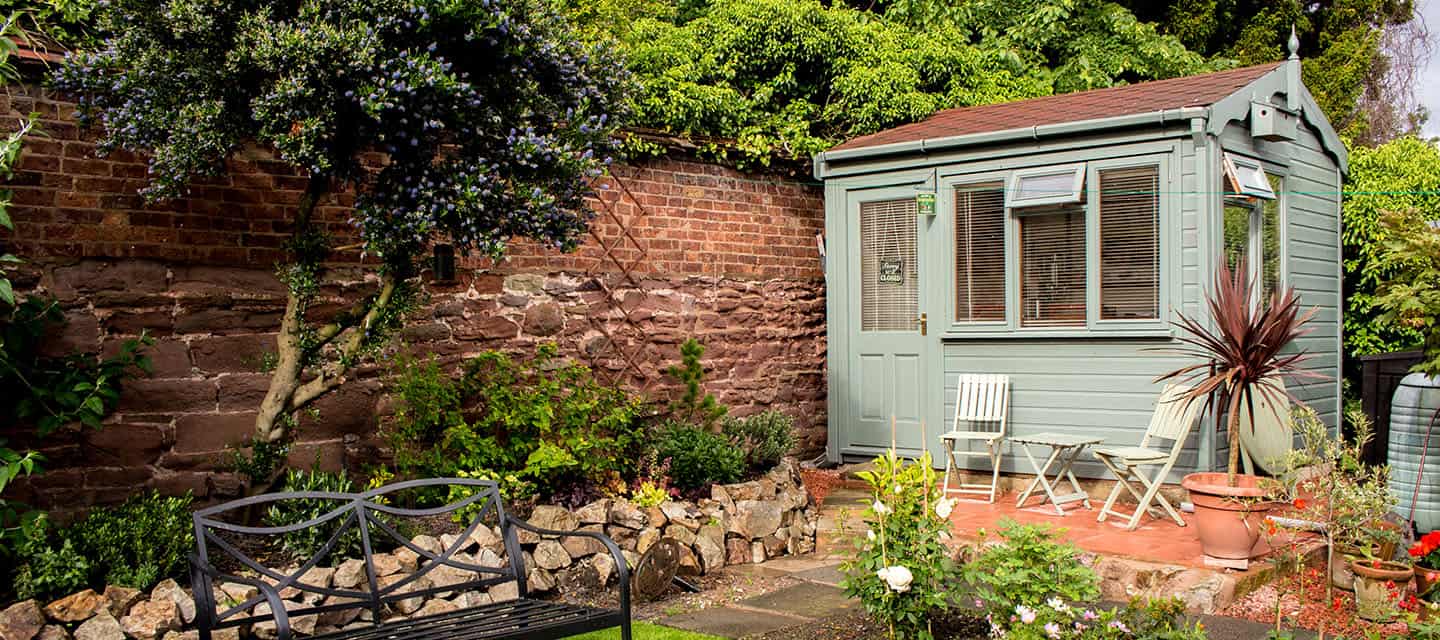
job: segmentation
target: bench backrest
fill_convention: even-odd
[[[358,608],[372,609],[376,625],[381,621],[381,607],[389,602],[438,593],[481,589],[507,582],[517,582],[520,595],[526,592],[522,553],[494,482],[476,479],[452,478],[404,481],[360,493],[322,492],[291,492],[256,495],[200,510],[193,514],[198,560],[212,568],[223,555],[232,564],[241,565],[281,592],[288,588],[349,600],[288,610],[290,616]],[[335,528],[317,553],[289,572],[270,568],[225,538],[225,534],[275,536],[329,524]],[[365,573],[359,588],[342,588],[305,583],[302,578],[315,567],[324,565],[343,536],[358,530]],[[448,515],[463,509],[474,514],[455,540],[437,553],[419,547],[396,530],[393,519]],[[197,602],[197,623],[206,630],[271,620],[269,615],[252,615],[252,607],[266,601],[263,595],[217,609],[213,579],[198,579],[193,588]],[[278,502],[290,500],[315,500],[334,501],[334,509],[307,521],[284,526],[249,526],[220,519],[225,514],[261,513]],[[492,518],[497,522],[507,562],[495,568],[457,559],[457,554],[479,547],[472,535]],[[418,556],[417,570],[385,585],[377,573],[374,550],[378,543],[407,548]],[[455,486],[468,486],[466,498],[437,507],[412,509],[391,505],[387,497],[398,492]],[[417,581],[443,565],[459,569],[469,579],[448,580],[440,586],[417,588]]]

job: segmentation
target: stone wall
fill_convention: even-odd
[[[35,112],[49,137],[31,139],[13,184],[16,231],[0,242],[29,262],[15,280],[21,289],[58,298],[70,322],[50,348],[113,352],[123,340],[144,332],[153,337],[154,376],[130,383],[118,411],[103,430],[60,434],[37,444],[22,431],[0,427],[13,444],[40,446],[49,459],[45,475],[13,485],[12,498],[63,510],[119,501],[142,485],[214,499],[235,495],[239,480],[222,470],[224,448],[247,435],[268,381],[260,366],[273,345],[285,294],[272,272],[305,179],[262,151],[249,150],[233,161],[226,176],[200,182],[186,199],[147,205],[135,193],[144,183],[145,159],[126,154],[95,158],[93,139],[68,119],[74,105],[35,87],[18,87],[0,99],[5,122]],[[594,367],[602,377],[662,400],[672,384],[658,373],[678,358],[678,344],[691,335],[706,343],[707,388],[742,415],[773,407],[795,416],[804,454],[820,451],[825,439],[823,276],[815,238],[824,226],[819,187],[782,174],[750,174],[681,157],[658,157],[620,166],[599,182],[593,235],[573,254],[559,254],[519,242],[503,261],[463,259],[454,282],[425,281],[429,302],[412,317],[402,337],[411,349],[453,362],[490,348],[529,353],[537,341],[557,341],[564,353]],[[368,366],[302,420],[292,463],[355,468],[376,455],[375,418],[388,410],[382,367]],[[337,253],[322,314],[374,287],[357,252]],[[332,195],[319,214],[335,235],[347,238],[349,194]]]
[[[755,481],[713,487],[713,498],[696,502],[671,502],[645,509],[623,501],[601,500],[573,511],[551,506],[538,507],[528,520],[539,528],[603,532],[620,546],[627,566],[637,567],[641,555],[662,539],[674,540],[680,550],[679,574],[689,576],[704,575],[727,565],[757,563],[773,557],[814,551],[816,518],[793,458]],[[192,592],[167,579],[146,593],[112,585],[101,593],[88,589],[48,603],[24,601],[0,610],[0,640],[70,640],[121,640],[194,640],[197,610]],[[600,542],[588,537],[544,537],[516,528],[526,571],[528,597],[559,594],[590,602],[600,591],[615,591],[616,561]],[[354,599],[291,587],[281,590],[293,631],[302,636],[319,635],[344,629],[372,627],[376,614]],[[392,552],[373,555],[371,563],[381,588],[408,580],[398,594],[451,587],[482,578],[472,570],[432,563],[413,550],[402,547]],[[522,595],[515,582],[504,582],[482,590],[461,588],[394,600],[381,609],[381,621],[418,617],[511,600]],[[416,548],[435,555],[456,547],[455,561],[507,571],[510,567],[500,529],[481,524],[463,541],[454,533],[416,535],[410,541]],[[366,563],[353,557],[311,568],[299,579],[302,584],[323,589],[368,591]],[[275,640],[277,630],[273,621],[263,620],[222,631],[216,640]],[[215,584],[215,598],[221,611],[258,596],[258,588],[233,582]],[[304,609],[348,603],[362,605],[358,608],[303,614]],[[289,576],[299,573],[299,565],[269,567]],[[268,604],[259,604],[251,613],[268,617]],[[227,557],[216,551],[212,558]]]

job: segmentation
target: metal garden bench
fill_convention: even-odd
[[[309,637],[327,640],[469,640],[520,638],[546,640],[619,626],[623,640],[631,640],[629,570],[618,546],[609,538],[597,532],[545,530],[506,514],[494,482],[471,479],[431,479],[400,482],[361,493],[302,492],[268,494],[240,499],[197,511],[193,516],[198,552],[190,556],[199,640],[210,640],[213,630],[259,623],[273,623],[277,640],[290,640],[294,634],[291,621],[299,616],[360,609],[370,611],[371,621]],[[598,540],[613,557],[619,582],[619,609],[606,609],[527,598],[526,573],[518,529],[549,537],[581,536]],[[329,524],[335,528],[315,555],[294,569],[278,570],[266,567],[226,537],[278,535]],[[515,582],[517,598],[428,615],[383,619],[387,606],[411,598],[479,590]],[[343,588],[304,583],[301,578],[327,558],[347,532],[358,532],[365,572],[359,587]],[[395,530],[393,519],[449,514],[469,508],[475,513],[463,531],[437,553],[421,548]],[[225,521],[222,516],[261,510],[285,500],[334,500],[336,508],[311,520],[287,526],[257,527]],[[473,493],[463,500],[435,508],[410,509],[388,504],[396,492],[454,485],[470,486]],[[383,535],[418,556],[415,570],[400,577],[377,575],[374,546]],[[497,521],[505,557],[496,567],[479,565],[469,550],[480,553],[481,545],[472,536],[491,516]],[[221,602],[217,609],[216,581],[252,586],[259,593],[241,602]],[[445,565],[470,578],[437,586],[420,579]],[[211,558],[225,556],[225,565],[245,567],[257,577],[238,576],[221,570]],[[292,602],[308,592],[314,604]],[[292,601],[288,605],[281,594],[289,592]]]

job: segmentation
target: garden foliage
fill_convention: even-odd
[[[263,525],[270,527],[293,525],[319,518],[346,505],[344,500],[316,498],[299,498],[272,502],[263,515]],[[279,547],[294,558],[302,562],[314,557],[345,522],[346,517],[338,517],[324,523],[279,535]],[[353,493],[356,487],[347,475],[313,469],[309,471],[291,469],[286,471],[281,490],[289,492],[320,492]],[[361,555],[360,528],[352,526],[340,536],[325,560],[337,561]],[[376,536],[380,532],[372,530],[372,542],[382,542]]]
[[[1095,601],[1099,596],[1099,577],[1094,571],[1080,562],[1078,548],[1058,540],[1058,532],[1047,525],[1023,524],[1006,519],[999,524],[999,542],[988,546],[983,543],[984,532],[977,556],[963,567],[964,577],[993,616],[1008,616],[1018,607],[1039,608],[1054,597],[1067,603]]]
[[[98,150],[142,152],[149,160],[149,184],[141,192],[151,200],[184,196],[194,180],[223,174],[228,160],[247,146],[262,146],[304,176],[293,185],[297,201],[284,225],[293,230],[280,276],[290,293],[277,340],[276,366],[256,420],[257,440],[272,443],[289,439],[294,414],[344,382],[350,369],[383,346],[413,300],[412,281],[429,242],[441,235],[462,250],[498,256],[512,237],[525,237],[555,248],[573,249],[588,222],[592,179],[603,173],[618,144],[614,134],[625,108],[626,74],[603,47],[584,46],[540,1],[490,2],[410,0],[220,3],[198,0],[173,1],[117,0],[97,5],[96,22],[105,44],[70,56],[54,78],[56,86],[77,96],[81,122],[104,127]],[[348,309],[315,323],[312,310],[334,250],[316,210],[331,194],[348,187],[356,193],[349,218],[355,222],[369,263],[378,267],[377,288]]]
[[[459,377],[449,377],[436,361],[403,361],[395,382],[399,403],[394,419],[384,428],[393,447],[398,474],[403,477],[478,477],[499,481],[509,497],[525,498],[554,495],[577,484],[595,488],[624,487],[644,442],[639,421],[643,407],[641,401],[595,379],[588,367],[562,359],[553,343],[539,346],[535,357],[520,362],[501,352],[487,352],[464,363]]]
[[[739,449],[744,453],[746,465],[752,470],[765,470],[775,466],[795,446],[794,419],[781,411],[769,410],[743,418],[727,418],[723,424],[722,433]]]
[[[192,497],[165,497],[152,490],[132,498],[121,505],[96,509],[71,526],[61,529],[44,526],[32,527],[18,548],[21,564],[15,570],[15,587],[19,597],[53,598],[67,595],[84,587],[101,588],[108,584],[147,590],[163,579],[184,577],[187,555],[195,547],[191,514]]]
[[[708,430],[715,430],[728,411],[728,407],[722,404],[711,394],[705,392],[703,387],[704,369],[701,359],[704,353],[703,345],[691,337],[680,345],[681,364],[666,368],[665,373],[681,383],[682,389],[680,396],[673,401],[670,408],[671,417],[678,421]]]
[[[857,539],[853,557],[841,566],[845,576],[842,586],[848,596],[858,598],[869,614],[888,627],[892,637],[928,639],[933,637],[929,621],[950,606],[949,592],[960,575],[943,542],[949,535],[949,515],[955,500],[944,497],[928,453],[923,453],[918,461],[907,463],[892,452],[875,459],[874,469],[858,473],[868,486],[871,501],[862,515],[868,532]]]
[[[1176,598],[1147,600],[1138,598],[1123,607],[1114,608],[1071,605],[1058,598],[1052,598],[1037,606],[1017,605],[1005,616],[991,615],[992,636],[1015,640],[1057,640],[1061,638],[1077,640],[1206,640],[1207,636],[1201,623],[1190,620],[1186,615],[1184,603]]]
[[[1382,222],[1386,212],[1417,212],[1413,225],[1422,226],[1427,221],[1440,220],[1440,148],[1424,140],[1408,136],[1373,148],[1350,146],[1350,170],[1346,178],[1342,208],[1345,292],[1344,337],[1347,360],[1356,361],[1361,356],[1414,348],[1422,343],[1422,335],[1418,328],[1382,316],[1376,297],[1379,286],[1397,274],[1407,255],[1392,251],[1388,243],[1398,229],[1388,230]]]
[[[1393,273],[1377,290],[1375,305],[1384,312],[1377,318],[1382,323],[1403,328],[1418,335],[1424,358],[1412,369],[1433,377],[1440,377],[1440,221],[1430,219],[1435,213],[1410,209],[1391,212],[1382,217],[1381,226],[1385,236],[1382,255],[1385,262],[1393,266]]]
[[[684,491],[692,491],[717,483],[732,483],[740,480],[745,470],[745,453],[724,436],[679,421],[669,421],[656,430],[654,446],[659,459],[669,462],[669,475],[676,487]]]

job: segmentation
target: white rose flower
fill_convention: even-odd
[[[872,509],[879,515],[884,515],[890,513],[890,508],[877,498],[872,505]]]
[[[957,502],[957,500],[952,498],[943,498],[936,503],[934,507],[935,514],[942,519],[948,519],[953,509]]]
[[[1070,609],[1064,602],[1064,601],[1057,597],[1052,597],[1045,602],[1052,609],[1058,612],[1066,612]]]
[[[904,593],[908,591],[913,580],[913,576],[909,569],[905,567],[897,565],[880,569],[876,573],[878,577],[885,581],[890,589],[897,593]]]
[[[893,488],[893,492],[896,494],[900,494],[904,491],[902,487],[899,483],[896,483]]]
[[[873,530],[867,530],[866,536],[869,541],[874,542],[877,537]]]

